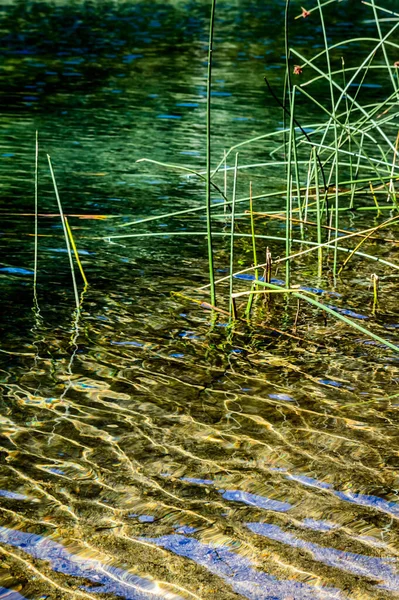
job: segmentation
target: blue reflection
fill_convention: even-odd
[[[22,494],[2,489],[0,489],[0,497],[1,497],[18,500],[26,500],[29,498],[28,497]]]
[[[27,600],[26,598],[17,592],[3,587],[0,587],[0,600]]]
[[[160,598],[168,598],[168,600],[184,600],[179,596],[168,592],[160,593],[158,585],[149,580],[132,574],[119,568],[104,564],[97,560],[86,558],[72,554],[63,546],[59,543],[36,534],[32,534],[21,531],[0,527],[0,542],[20,549],[34,558],[48,561],[54,571],[71,576],[84,578],[97,585],[93,589],[89,586],[82,588],[93,593],[100,592],[104,594],[108,593],[125,598],[127,600],[154,600],[155,593]]]
[[[278,526],[265,523],[247,523],[247,527],[253,532],[268,538],[291,546],[309,551],[313,555],[313,559],[332,567],[347,571],[360,576],[370,577],[377,580],[382,583],[384,588],[394,591],[399,590],[399,576],[396,572],[395,567],[397,563],[396,559],[390,559],[368,556],[322,546],[318,544],[300,539],[296,537],[292,534],[284,531]]]
[[[275,500],[259,495],[237,490],[227,490],[223,492],[223,499],[239,502],[241,502],[254,507],[268,510],[272,510],[280,512],[285,512],[291,509],[292,505],[289,503]]]
[[[143,343],[132,340],[133,341],[114,341],[112,339],[110,343],[113,345],[120,346],[126,346],[143,347],[144,345]]]
[[[320,489],[327,489],[334,495],[342,500],[359,505],[369,507],[389,514],[395,516],[399,516],[399,507],[398,503],[392,501],[388,501],[382,498],[372,495],[367,495],[359,493],[343,492],[334,490],[331,484],[325,483],[311,477],[302,475],[293,475],[291,474],[286,476],[287,478],[301,483],[308,486]]]
[[[150,523],[154,522],[155,518],[154,516],[150,515],[140,515],[138,518],[138,520],[142,523]]]
[[[140,539],[164,548],[176,554],[190,559],[225,581],[237,593],[251,600],[286,600],[290,597],[300,600],[322,600],[333,599],[338,600],[344,598],[337,589],[312,586],[292,580],[279,580],[275,577],[264,572],[254,569],[249,559],[232,552],[224,546],[214,546],[202,543],[195,539],[175,534],[153,538],[145,537]]]
[[[0,269],[0,273],[5,273],[21,275],[32,275],[35,273],[31,270],[25,269],[26,268],[10,267],[3,267],[1,268]]]
[[[287,394],[283,393],[272,393],[274,394],[269,394],[269,398],[284,401],[293,401],[294,399],[293,397]]]
[[[196,532],[197,530],[197,528],[191,526],[185,525],[181,526],[179,526],[174,530],[177,532],[175,533],[188,535]]]
[[[319,481],[316,479],[309,476],[303,475],[288,474],[287,478],[292,480],[297,481],[305,485],[312,487],[316,487],[320,489],[331,489],[333,485],[323,482]]]
[[[335,387],[344,387],[342,383],[340,382],[334,381],[336,380],[326,379],[320,378],[318,381],[323,384]]]
[[[364,506],[372,507],[395,516],[399,516],[399,505],[392,501],[388,501],[376,496],[370,495],[365,495],[357,493],[334,491],[335,495],[342,500]]]
[[[352,318],[363,320],[368,320],[369,318],[368,316],[357,313],[351,310],[331,305],[325,305],[329,308],[336,312]]]
[[[215,481],[208,479],[193,478],[187,477],[182,477],[181,480],[183,481],[197,485],[213,485]]]
[[[161,114],[156,116],[158,117],[156,118],[161,119],[181,119],[182,117],[178,115],[166,114]]]
[[[218,491],[225,500],[243,503],[249,506],[262,509],[278,511],[279,512],[285,512],[291,509],[292,505],[289,503],[271,499],[264,496],[240,490],[227,490],[219,488]],[[217,482],[209,479],[182,477],[180,480],[197,485],[213,485]]]
[[[338,527],[338,524],[329,521],[321,520],[317,520],[310,518],[305,518],[300,525],[312,530],[316,531],[325,532],[330,531]]]
[[[199,103],[195,102],[180,102],[175,104],[177,105],[175,106],[180,107],[195,108],[199,106]]]
[[[48,248],[44,251],[49,252],[64,253],[68,253],[68,250],[65,248]],[[96,253],[94,253],[83,249],[79,249],[78,254],[81,255],[91,255]]]

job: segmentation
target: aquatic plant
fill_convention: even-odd
[[[257,262],[256,241],[282,241],[281,236],[255,233],[254,217],[276,218],[285,223],[285,256],[274,263],[284,262],[286,271],[284,286],[280,286],[280,291],[288,294],[291,287],[291,266],[295,260],[303,259],[306,254],[317,252],[317,278],[321,281],[329,256],[322,251],[333,249],[332,275],[334,287],[343,269],[353,257],[378,262],[396,270],[399,265],[374,254],[360,252],[360,248],[382,228],[394,225],[396,215],[374,227],[345,234],[347,230],[341,226],[342,219],[353,210],[363,210],[380,216],[384,210],[397,210],[396,183],[399,179],[398,162],[398,137],[394,121],[399,115],[397,108],[399,90],[398,69],[388,52],[398,50],[399,46],[392,38],[399,26],[399,14],[376,5],[374,1],[363,3],[371,8],[377,34],[375,38],[356,37],[331,43],[324,14],[327,5],[336,4],[338,0],[329,0],[323,3],[317,0],[317,4],[294,18],[318,19],[322,34],[323,49],[315,51],[313,56],[307,57],[290,43],[290,1],[286,2],[286,43],[287,51],[285,100],[281,104],[276,92],[266,79],[266,83],[271,96],[281,105],[286,126],[280,131],[269,132],[241,142],[228,149],[211,173],[210,167],[211,119],[210,94],[215,2],[212,2],[208,56],[207,119],[207,167],[205,173],[181,165],[161,163],[147,159],[142,160],[206,179],[206,203],[208,256],[210,283],[200,289],[210,291],[212,307],[216,305],[215,286],[229,280],[228,302],[230,318],[235,317],[235,299],[241,295],[233,293],[233,279],[241,272],[234,272],[234,239],[249,236],[252,242],[253,264],[243,271],[255,273],[256,287],[267,285],[259,281],[258,271],[266,265]],[[237,163],[234,169],[233,197],[227,199],[227,161],[231,153],[250,145],[280,140],[280,144],[270,150],[271,161],[238,166],[239,173],[262,168],[284,167],[286,172],[285,188],[253,196],[251,183],[250,197],[236,198]],[[219,236],[230,238],[230,271],[228,276],[215,281],[212,239]],[[397,346],[322,303],[301,292],[300,299],[322,310],[394,350],[399,350]],[[212,230],[211,210],[215,211],[219,206],[211,203],[211,186],[224,200],[224,220],[227,207],[231,212],[230,232]],[[360,64],[347,66],[342,55],[342,46],[350,46],[366,41],[369,49]],[[253,211],[253,203],[284,195],[286,200],[285,212],[267,211],[261,213]],[[198,212],[202,208],[193,208],[136,221],[122,226],[133,226],[149,221]],[[378,99],[367,98],[367,82],[371,74],[383,91]],[[379,12],[390,13],[389,29],[383,34]],[[329,101],[313,91],[314,84],[327,86]],[[252,282],[245,314],[249,317],[255,296]],[[117,238],[162,235],[157,233],[146,232],[111,236]],[[324,114],[324,119],[311,123],[305,115],[318,113]],[[249,200],[249,212],[236,213],[236,206]],[[366,185],[372,190],[374,206],[370,206],[364,192]],[[242,224],[248,215],[250,222],[250,234],[242,232]],[[347,247],[343,242],[352,238],[361,239],[353,248]],[[308,249],[292,252],[293,244],[308,245]],[[223,173],[223,193],[217,181],[219,173]],[[340,253],[348,253],[346,260],[339,266]],[[312,241],[312,230],[316,226],[317,240]],[[235,225],[235,219],[240,219],[240,233]],[[316,223],[309,220],[309,215],[315,213]],[[292,233],[299,225],[299,238]],[[187,235],[184,231],[167,235]],[[219,216],[214,214],[213,223],[217,223]],[[392,89],[386,92],[387,80]],[[337,56],[341,67],[336,69]],[[198,231],[188,235],[203,235]],[[382,62],[375,58],[382,55]]]
[[[236,298],[248,296],[245,311],[246,318],[251,319],[253,303],[265,295],[254,292],[270,284],[272,254],[280,256],[274,260],[273,269],[284,263],[285,278],[279,289],[289,299],[292,295],[328,314],[394,350],[399,350],[396,345],[368,329],[359,326],[352,318],[314,298],[307,291],[293,292],[295,285],[303,285],[301,271],[294,270],[299,283],[293,284],[293,269],[295,261],[306,261],[307,271],[314,264],[313,279],[317,280],[319,289],[323,289],[322,281],[330,277],[334,294],[344,268],[353,258],[374,262],[396,271],[399,267],[395,262],[372,249],[364,251],[362,247],[379,237],[381,229],[395,226],[396,215],[376,225],[349,231],[347,218],[354,210],[378,218],[386,211],[397,211],[398,151],[398,134],[397,127],[399,88],[398,68],[395,59],[399,46],[393,39],[399,24],[399,14],[376,5],[374,1],[362,3],[371,9],[376,36],[336,40],[331,39],[331,21],[327,14],[340,0],[317,1],[313,7],[302,7],[302,13],[292,17],[290,1],[286,1],[285,20],[286,58],[283,99],[279,101],[279,93],[267,78],[265,93],[280,105],[285,126],[280,130],[268,132],[240,142],[225,150],[217,165],[212,169],[211,89],[213,44],[216,2],[212,0],[210,10],[207,74],[206,113],[206,171],[172,163],[164,163],[147,158],[140,161],[179,171],[184,177],[196,177],[205,182],[206,198],[204,205],[125,223],[120,227],[130,227],[183,215],[189,216],[205,210],[207,231],[180,231],[163,233],[147,231],[137,231],[109,236],[106,240],[160,236],[206,236],[210,283],[199,290],[210,294],[210,307],[227,303],[230,320],[237,318]],[[321,32],[321,47],[304,53],[290,40],[293,23],[310,23],[316,20]],[[261,172],[269,189],[265,193],[254,194],[251,182],[249,197],[238,197],[237,178],[244,183],[247,173]],[[229,240],[229,275],[215,281],[214,260],[221,260],[214,247],[217,237]],[[238,165],[237,152],[260,147],[269,146],[270,160]],[[241,256],[235,245],[243,242],[250,237],[253,262],[248,268],[234,271],[235,257]],[[360,43],[367,46],[367,51],[357,64],[345,60],[343,49]],[[233,290],[233,280],[244,272],[251,274],[249,293]],[[258,210],[271,198],[285,198],[285,211]],[[271,184],[263,175],[276,168],[286,176],[284,185]],[[257,247],[264,240],[268,245],[266,263],[259,263]],[[228,197],[227,177],[232,168],[234,172],[232,195]],[[211,201],[214,192],[223,200],[223,215],[217,213],[220,204]],[[269,230],[279,222],[284,225],[284,235]],[[230,231],[218,230],[218,223],[230,220]],[[260,282],[259,272],[266,267],[269,281]],[[235,167],[227,166],[231,153],[236,153]],[[389,21],[381,22],[380,13],[389,14]],[[268,225],[262,231],[258,221],[264,219]],[[243,213],[236,210],[241,204],[246,205]],[[340,256],[347,253],[346,260],[340,264]],[[281,241],[285,248],[283,257],[280,252]],[[371,96],[368,92],[370,84],[375,93]],[[272,244],[279,248],[268,251]],[[309,262],[314,254],[318,260]],[[299,252],[292,248],[299,244]],[[355,246],[346,245],[355,240]],[[228,281],[228,290],[222,285]]]

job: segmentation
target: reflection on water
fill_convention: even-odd
[[[168,597],[201,597],[234,598],[234,594],[248,598],[382,598],[397,591],[397,497],[395,489],[397,406],[386,395],[386,370],[375,360],[373,372],[361,371],[362,358],[352,358],[352,371],[342,369],[346,358],[337,354],[322,372],[318,358],[309,353],[294,364],[260,348],[255,354],[237,340],[226,346],[224,329],[212,330],[198,307],[186,306],[183,318],[167,300],[145,307],[153,313],[152,325],[144,329],[127,300],[112,309],[112,298],[98,298],[90,291],[86,299],[92,308],[83,315],[71,370],[68,366],[73,348],[68,349],[69,332],[41,329],[31,350],[36,357],[4,355],[2,377],[1,465],[0,469],[3,561],[13,567],[3,585],[10,589],[22,581],[21,594],[30,599],[62,586],[94,593],[93,587],[124,597],[143,598],[153,589]],[[45,579],[33,578],[22,568],[29,554]],[[196,339],[180,337],[182,319],[195,326]],[[119,336],[136,341],[135,345],[114,345]],[[337,379],[345,384],[338,388],[328,383]],[[395,366],[388,369],[395,378]]]
[[[392,591],[398,591],[399,587],[399,579],[397,571],[397,559],[381,559],[373,557],[356,554],[326,547],[313,543],[305,541],[291,534],[284,531],[279,527],[265,523],[248,523],[247,526],[255,533],[291,546],[308,550],[311,554],[313,559],[324,563],[330,566],[349,571],[358,575],[370,577],[380,582],[383,587]]]
[[[222,546],[216,547],[201,543],[195,539],[180,535],[170,535],[157,538],[145,538],[146,540],[169,550],[177,555],[189,558],[220,577],[234,589],[240,595],[251,600],[266,600],[272,598],[282,600],[290,596],[298,600],[340,598],[344,597],[336,590],[326,588],[322,589],[290,581],[281,581],[253,568],[251,561],[239,556]]]
[[[0,162],[1,185],[0,264],[1,317],[0,376],[0,597],[8,600],[69,599],[105,597],[226,600],[389,599],[398,591],[398,387],[398,359],[387,349],[364,343],[318,312],[300,312],[294,329],[296,304],[257,302],[257,322],[230,330],[222,316],[213,323],[204,308],[171,294],[206,282],[205,242],[202,236],[173,238],[171,232],[203,231],[205,224],[202,212],[142,223],[134,231],[164,233],[163,238],[132,238],[108,243],[98,239],[128,231],[119,225],[167,212],[203,206],[202,182],[134,163],[143,155],[204,168],[204,139],[207,6],[198,2],[14,2],[5,3],[1,10],[2,90]],[[284,41],[281,36],[284,2],[220,3],[213,101],[215,151],[282,125],[280,112],[265,95],[264,72],[280,90]],[[355,264],[335,286],[328,276],[321,280],[313,273],[312,260],[305,257],[292,273],[298,285],[332,303],[337,310],[397,340],[399,317],[392,274],[387,266]],[[64,207],[75,235],[89,284],[78,321],[74,318],[69,267],[44,154],[51,152]],[[32,312],[33,202],[34,131],[40,129],[39,201],[40,205],[38,300],[41,314]],[[376,34],[364,20],[368,7],[343,1],[329,15],[342,35],[350,23],[368,36]],[[278,188],[283,174],[276,167],[250,175],[258,194]],[[294,35],[300,49],[316,44],[314,20],[296,20]],[[378,266],[383,302],[374,316],[368,281]],[[225,277],[229,257],[222,239],[216,238],[218,276]],[[264,161],[270,150],[262,144],[239,154],[243,161]],[[237,241],[237,254],[249,265],[252,250],[245,239]],[[276,237],[284,235],[282,222],[255,223]],[[355,212],[342,225],[350,229],[368,224],[365,216]],[[238,193],[248,195],[249,176],[240,171]],[[244,273],[233,281],[237,292],[245,287],[253,276]],[[281,207],[280,197],[259,204],[259,210]],[[285,251],[278,240],[272,246],[274,257]],[[372,252],[374,241],[368,239],[363,248]],[[387,237],[395,237],[395,226],[385,230]],[[226,221],[221,213],[218,225],[222,231]]]
[[[358,493],[345,492],[333,490],[331,485],[326,483],[321,482],[311,477],[298,475],[288,475],[288,478],[298,481],[305,485],[322,489],[329,490],[337,497],[344,501],[370,507],[385,512],[394,516],[399,516],[399,504],[396,502],[390,502],[378,497],[371,495],[366,495]]]
[[[0,532],[0,540],[4,544],[19,548],[24,552],[35,558],[48,561],[52,570],[69,575],[91,581],[97,587],[81,586],[81,589],[98,593],[110,593],[131,600],[148,600],[158,596],[167,600],[180,600],[181,596],[163,590],[157,584],[112,566],[103,564],[97,560],[85,558],[69,552],[60,544],[42,536],[8,529],[1,527]]]
[[[3,587],[0,587],[0,598],[3,600],[27,600],[26,598],[17,592],[16,591],[7,589]]]

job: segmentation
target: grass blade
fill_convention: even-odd
[[[61,203],[54,173],[52,165],[50,156],[47,155],[49,166],[54,188],[56,198],[63,228],[66,246],[68,254],[72,279],[75,298],[76,308],[79,312],[80,304],[79,297],[77,288],[75,275],[73,262],[67,229],[64,215]]]

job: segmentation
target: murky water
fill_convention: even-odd
[[[202,307],[171,292],[199,298],[191,289],[207,282],[204,236],[129,238],[109,242],[99,239],[125,232],[186,232],[205,229],[202,213],[120,229],[122,223],[204,204],[202,182],[134,161],[143,156],[201,167],[204,163],[205,74],[208,7],[200,3],[34,3],[22,1],[3,4],[1,15],[1,106],[0,117],[1,231],[1,334],[0,597],[8,600],[117,597],[135,600],[200,598],[265,600],[393,598],[399,593],[398,366],[396,355],[316,312],[301,308],[295,327],[296,302],[257,303],[255,324],[228,330],[223,314],[214,324]],[[247,138],[281,126],[281,112],[264,90],[263,73],[278,87],[283,73],[282,2],[221,3],[217,26],[214,102],[215,153]],[[334,289],[328,275],[321,281],[315,276],[312,259],[306,257],[293,268],[297,282],[331,291],[328,302],[397,344],[398,317],[394,278],[388,266],[355,262]],[[51,155],[65,211],[72,226],[89,283],[78,323],[73,317],[74,300],[63,237],[45,155]],[[38,313],[32,310],[34,130],[40,134],[39,239]],[[344,2],[330,14],[341,35],[353,23],[368,34],[365,9]],[[318,27],[301,20],[295,35],[302,46],[320,44]],[[252,178],[255,194],[278,188],[283,173],[274,168],[272,176]],[[237,241],[237,267],[251,265],[251,249],[246,239]],[[374,316],[370,278],[374,271],[381,277],[381,303]],[[364,251],[377,249],[386,260],[397,260],[395,248],[369,239]],[[242,160],[264,160],[271,148],[261,145],[242,153]],[[228,262],[228,250],[218,238],[217,270],[222,278]],[[354,213],[343,225],[349,229],[371,223],[364,213]],[[278,198],[257,205],[258,211],[281,207],[282,199]],[[267,226],[270,235],[285,235],[277,219]],[[249,174],[239,177],[240,195],[248,193]],[[284,249],[276,240],[271,250],[276,258]],[[385,230],[385,238],[395,238],[395,225]],[[248,282],[236,279],[237,290]]]

